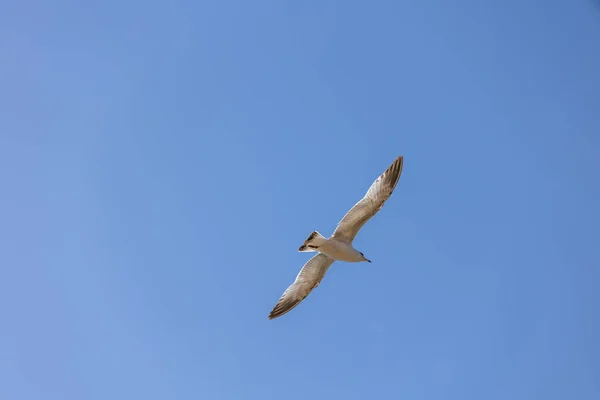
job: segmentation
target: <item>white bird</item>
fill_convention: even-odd
[[[371,262],[360,252],[353,247],[352,243],[356,235],[363,225],[377,213],[391,195],[401,175],[403,164],[403,156],[399,156],[388,168],[385,172],[374,181],[363,198],[350,209],[338,224],[332,236],[328,239],[316,231],[313,231],[299,248],[299,252],[318,252],[318,254],[311,258],[303,267],[292,284],[287,288],[269,315],[269,319],[280,317],[293,309],[309,295],[312,290],[318,286],[329,268],[336,260],[350,262]]]

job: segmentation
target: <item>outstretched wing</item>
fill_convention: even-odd
[[[400,156],[390,165],[386,171],[376,179],[370,187],[365,196],[350,209],[338,224],[332,236],[335,240],[351,243],[362,226],[382,208],[385,202],[391,195],[398,181],[402,171],[403,163],[403,156]]]
[[[269,315],[269,319],[273,319],[281,316],[290,311],[306,298],[315,287],[317,287],[328,269],[335,260],[320,253],[310,259],[303,267],[297,276],[293,284],[288,287],[282,295],[280,299]]]

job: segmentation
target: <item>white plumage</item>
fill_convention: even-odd
[[[319,285],[328,269],[336,260],[351,262],[371,262],[351,245],[361,227],[378,212],[393,192],[402,172],[403,162],[403,156],[399,156],[372,184],[363,198],[354,205],[339,222],[332,236],[328,239],[316,231],[312,232],[298,250],[302,252],[319,252],[302,267],[293,284],[287,288],[269,315],[269,320],[279,317],[290,311],[309,295],[311,291]]]

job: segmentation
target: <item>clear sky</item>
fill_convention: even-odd
[[[310,399],[593,400],[600,399],[600,156],[600,9],[592,0],[420,1],[107,1],[26,0],[0,3],[0,317],[0,398],[8,400]],[[399,155],[404,155],[404,170],[393,196],[357,236],[354,245],[374,263],[335,263],[317,289],[298,308],[271,322],[267,315],[310,255],[296,250],[313,229],[329,236],[340,218],[365,192],[375,178]]]

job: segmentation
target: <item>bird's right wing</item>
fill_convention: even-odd
[[[309,295],[312,290],[318,286],[328,269],[335,260],[320,253],[310,259],[303,267],[297,276],[293,284],[288,287],[282,295],[280,299],[269,315],[269,319],[273,319],[282,316],[293,309]]]
[[[403,164],[403,156],[399,156],[372,184],[363,198],[354,205],[346,214],[338,224],[332,236],[334,239],[348,243],[352,243],[355,237],[362,226],[380,210],[391,195],[395,188],[402,172]]]

